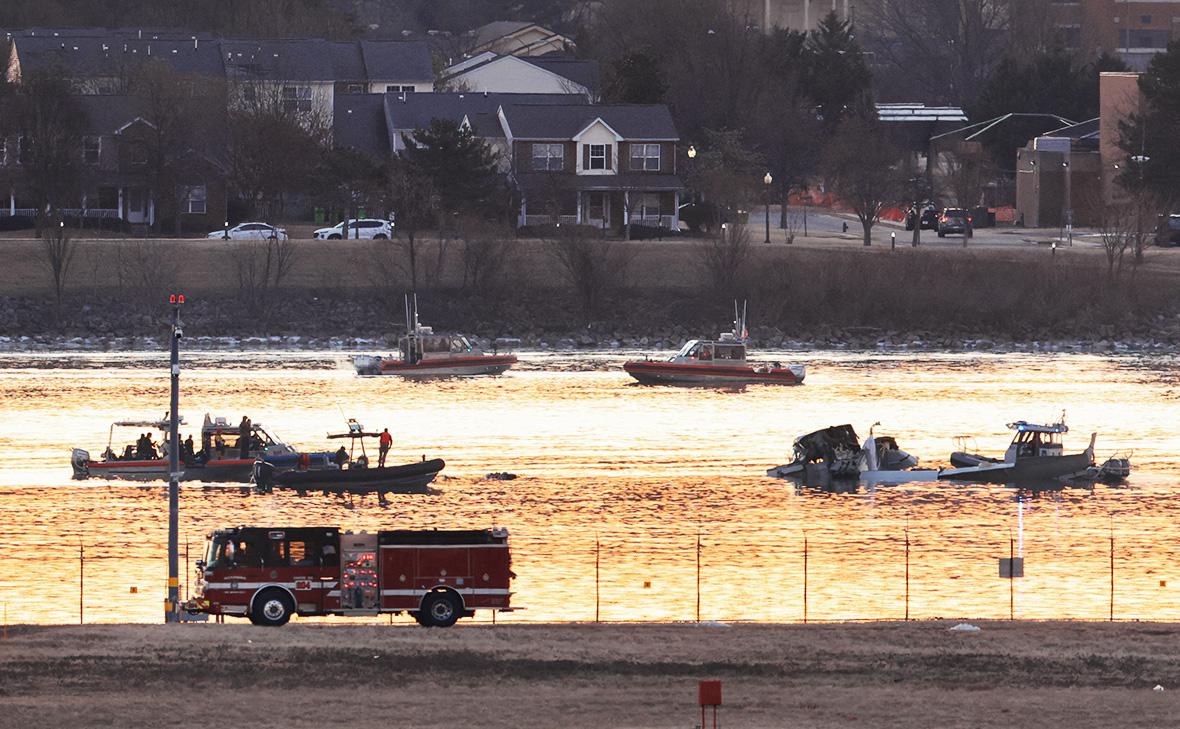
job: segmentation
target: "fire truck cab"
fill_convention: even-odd
[[[510,611],[512,572],[507,530],[396,530],[352,533],[329,527],[268,528],[246,526],[216,531],[209,535],[205,558],[197,562],[198,576],[196,598],[185,607],[191,612],[248,617],[255,625],[282,626],[293,616],[369,616],[385,613],[409,613],[421,626],[450,627],[461,617],[472,617],[476,609]]]

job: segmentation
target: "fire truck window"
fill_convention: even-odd
[[[288,564],[291,566],[311,566],[317,564],[314,553],[309,553],[307,542],[301,541],[290,541],[286,543],[287,550]]]

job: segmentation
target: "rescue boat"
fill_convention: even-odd
[[[493,352],[487,353],[460,334],[436,334],[431,327],[421,325],[418,320],[416,297],[406,296],[406,335],[400,338],[397,356],[359,355],[352,358],[357,374],[362,376],[395,375],[410,378],[427,378],[457,376],[496,375],[502,374],[518,362],[516,356],[508,352],[499,352],[501,343],[509,346],[516,340],[496,339]]]
[[[778,362],[760,362],[747,360],[747,332],[745,305],[739,313],[736,301],[733,331],[720,334],[718,340],[688,340],[674,356],[666,360],[649,359],[628,361],[623,364],[623,369],[641,384],[736,385],[751,383],[793,385],[801,385],[805,377],[805,367],[801,365],[784,365]]]
[[[202,424],[199,449],[183,450],[180,459],[182,473],[179,480],[211,482],[250,482],[255,462],[261,459],[279,470],[328,468],[334,466],[328,453],[301,453],[270,432],[260,423],[252,422],[244,458],[242,454],[240,425],[229,422],[225,417],[210,417],[207,413]],[[168,419],[155,420],[125,420],[112,423],[107,447],[99,459],[93,459],[87,449],[73,448],[71,460],[74,478],[81,480],[92,478],[149,481],[169,479],[169,459],[167,449]],[[127,445],[118,453],[113,448],[115,429],[128,429],[160,431],[161,436],[158,450],[155,443]]]

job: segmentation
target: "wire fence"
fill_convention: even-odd
[[[1056,535],[998,534],[983,541],[971,529],[957,535],[954,524],[936,535],[905,528],[848,538],[827,529],[819,532],[767,533],[752,539],[749,532],[644,534],[607,532],[557,544],[527,537],[514,539],[514,605],[525,610],[496,616],[481,611],[475,620],[491,622],[814,622],[948,618],[1066,620],[1180,620],[1180,597],[1169,588],[1169,574],[1178,567],[1176,547],[1166,533],[1074,530],[1064,542]],[[54,557],[0,551],[0,607],[5,625],[21,623],[161,622],[166,589],[165,554],[151,545],[136,551],[80,542]],[[182,598],[192,595],[194,571],[181,580]],[[190,566],[199,548],[182,546],[182,560]]]

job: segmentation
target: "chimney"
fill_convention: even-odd
[[[192,37],[193,42],[193,46],[194,50],[198,50],[198,38],[195,36]]]

